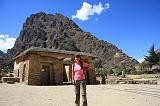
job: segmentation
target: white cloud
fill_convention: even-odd
[[[78,18],[80,20],[85,21],[83,20],[88,20],[88,16],[91,15],[93,15],[92,5],[88,4],[89,3],[84,2],[82,7],[79,11],[78,9],[76,15],[72,15],[72,19]]]
[[[98,13],[96,14],[100,15],[104,9],[104,6],[103,8],[101,2],[99,2],[99,5],[94,5],[93,8],[93,12]]]
[[[9,37],[9,35],[5,35],[1,34],[0,37],[0,50],[4,51],[2,52],[7,52],[7,49],[11,49],[13,47],[16,40],[16,38]]]
[[[83,2],[83,5],[79,11],[78,9],[76,15],[72,15],[72,19],[78,18],[80,20],[84,21],[88,20],[89,16],[95,15],[96,14],[100,15],[102,12],[110,7],[108,3],[107,3],[103,6],[101,2],[100,1],[98,5],[93,5],[93,6],[90,4],[86,2]]]
[[[139,61],[137,62],[141,63],[146,59],[142,58],[137,60]]]
[[[2,35],[1,33],[0,38],[1,39],[5,39],[3,38],[10,36],[8,35]]]
[[[110,4],[108,3],[105,4],[105,9],[106,9],[110,8]]]

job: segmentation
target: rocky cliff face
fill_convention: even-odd
[[[3,65],[3,63],[6,57],[6,54],[2,51],[0,49],[0,71],[1,73],[1,69]]]
[[[6,54],[2,51],[0,49],[0,57],[5,58],[6,56]]]
[[[63,15],[59,14],[51,15],[53,14],[46,14],[41,12],[36,14],[32,14],[29,18],[27,18],[25,23],[24,24],[19,36],[16,41],[14,46],[10,51],[9,55],[14,56],[17,52],[21,52],[27,49],[32,46],[38,47],[45,43],[47,48],[51,48],[67,50],[78,51],[87,52],[100,57],[99,59],[102,59],[102,63],[104,67],[111,67],[120,63],[122,63],[126,65],[127,66],[132,66],[138,63],[137,61],[131,58],[124,53],[114,45],[106,41],[100,40],[90,33],[89,32],[85,32],[71,20]]]

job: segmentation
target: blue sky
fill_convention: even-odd
[[[144,58],[144,55],[148,55],[148,52],[147,52],[152,44],[155,44],[155,49],[160,48],[160,42],[159,44],[160,38],[160,0],[0,0],[0,50],[6,52],[6,50],[12,47],[14,43],[16,38],[18,37],[24,23],[27,17],[28,17],[32,14],[40,12],[40,11],[51,14],[60,13],[70,18],[81,27],[84,31],[89,32],[96,36],[98,38],[109,42],[115,45],[122,50],[131,57],[136,58],[134,59],[140,60]]]

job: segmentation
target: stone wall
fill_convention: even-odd
[[[95,70],[91,70],[93,69],[87,71],[89,71],[89,84],[96,84],[96,77]]]
[[[27,58],[29,57],[23,57],[25,56],[21,57],[17,59],[16,60],[14,63],[14,76],[20,78],[20,82],[24,82],[24,83],[28,84],[28,79],[29,65],[29,60]]]
[[[41,76],[40,69],[41,69],[39,61],[40,56],[36,54],[30,54],[29,59],[29,67],[30,65],[29,70],[29,77],[28,75],[29,78],[28,85],[41,85],[41,81],[40,74]]]
[[[62,84],[63,82],[63,65],[62,61],[59,60],[55,58],[46,56],[42,56],[35,54],[31,54],[29,59],[30,63],[29,76],[29,83],[27,84],[32,85],[41,85],[41,77],[42,69],[42,65],[48,65],[50,70],[50,85],[58,84]]]
[[[55,80],[55,84],[62,84],[63,82],[63,62],[62,61],[58,61],[54,63],[54,69],[55,75],[54,73]]]

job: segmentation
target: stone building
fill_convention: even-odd
[[[0,69],[1,69],[4,59],[1,55],[0,58]]]
[[[65,82],[71,82],[72,71],[71,66],[72,68],[73,58],[76,53],[77,54],[81,55],[83,61],[90,63],[92,63],[92,60],[96,57],[88,53],[79,52],[71,51],[59,50],[55,49],[51,49],[35,47],[32,47],[17,55],[13,58],[14,60],[14,76],[20,78],[20,82],[27,83],[25,84],[32,85],[57,85],[62,84]],[[86,77],[88,84],[94,84],[96,83],[96,79],[95,72],[94,68],[87,70],[86,73]]]

